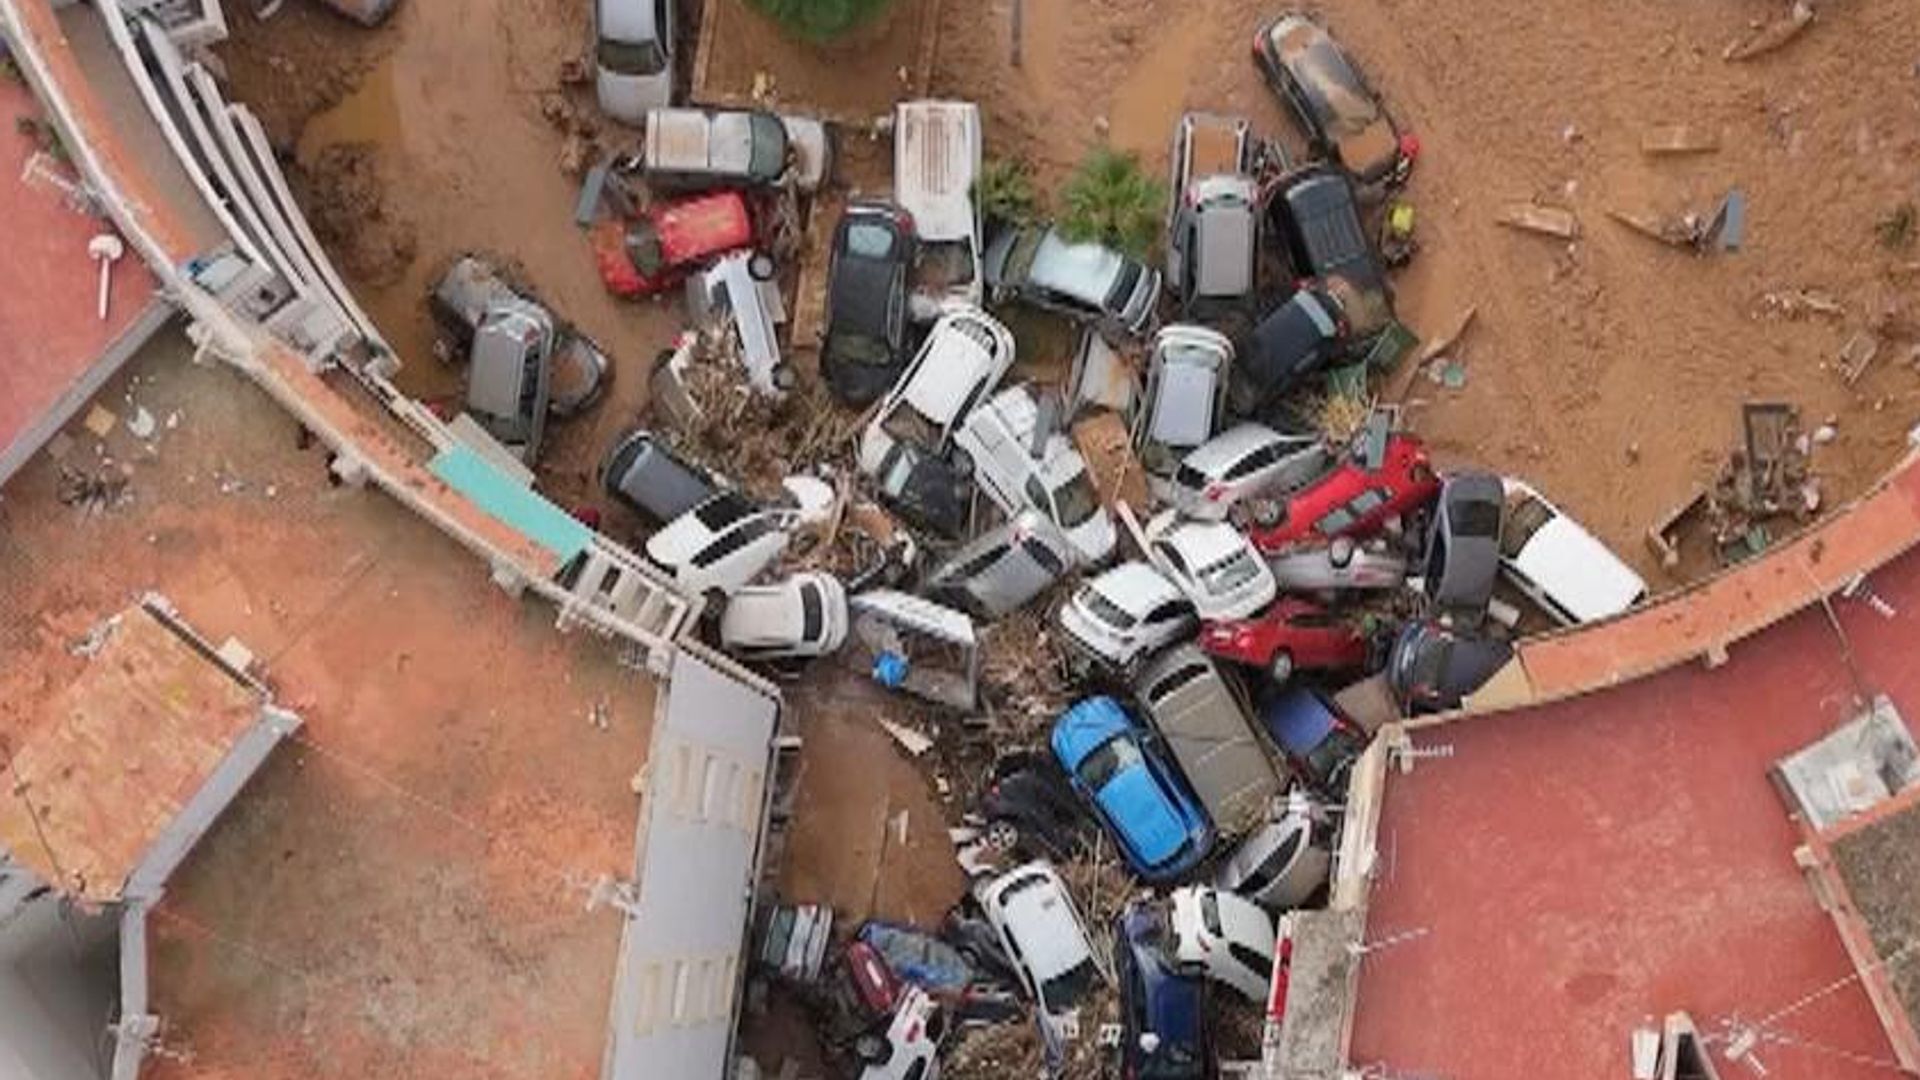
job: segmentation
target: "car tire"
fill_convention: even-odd
[[[1284,686],[1290,678],[1294,671],[1294,662],[1290,654],[1286,650],[1282,649],[1276,651],[1267,666],[1267,672],[1269,676],[1276,685]]]
[[[854,1055],[859,1061],[868,1066],[883,1066],[892,1058],[893,1047],[885,1035],[869,1032],[856,1037],[852,1047]]]
[[[1022,833],[1018,824],[1010,818],[997,818],[989,821],[985,833],[985,837],[988,847],[1001,855],[1010,855],[1021,845]]]
[[[1256,526],[1263,528],[1271,528],[1279,524],[1281,519],[1280,508],[1277,501],[1270,499],[1259,499],[1253,501],[1249,509],[1249,516]]]
[[[754,280],[763,282],[773,280],[777,273],[777,264],[772,255],[764,251],[756,251],[749,257],[748,266],[750,275]]]

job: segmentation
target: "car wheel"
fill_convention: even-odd
[[[793,391],[797,384],[797,375],[792,365],[784,362],[774,368],[772,374],[772,383],[777,390],[784,394]]]
[[[1279,503],[1270,499],[1262,499],[1254,502],[1250,509],[1250,515],[1255,524],[1262,528],[1271,528],[1279,524],[1281,519]]]
[[[863,1063],[870,1066],[878,1066],[886,1064],[892,1056],[893,1047],[885,1036],[875,1033],[867,1033],[856,1037],[853,1046],[854,1055]]]
[[[777,273],[777,264],[769,253],[762,251],[756,251],[749,257],[748,266],[750,276],[757,281],[771,281]]]
[[[989,822],[986,832],[986,839],[989,847],[999,854],[1008,855],[1013,853],[1021,841],[1021,832],[1017,823],[1008,818],[998,818]]]
[[[954,470],[958,475],[964,478],[973,476],[975,467],[974,462],[970,454],[963,450],[956,448],[951,452],[951,463]]]
[[[1294,663],[1289,653],[1285,649],[1276,651],[1268,664],[1268,674],[1277,685],[1284,685],[1289,679],[1294,670]]]

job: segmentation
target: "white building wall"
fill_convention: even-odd
[[[624,929],[605,1075],[608,1080],[719,1080],[726,1075],[751,897],[764,818],[778,703],[682,651],[677,654],[648,764],[638,846],[638,898]]]

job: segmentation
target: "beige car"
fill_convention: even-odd
[[[1213,659],[1189,642],[1168,650],[1144,667],[1133,683],[1133,692],[1222,835],[1236,835],[1264,820],[1270,804],[1285,789],[1282,771],[1268,754],[1241,699],[1220,672]]]

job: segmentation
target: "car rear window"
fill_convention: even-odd
[[[1050,575],[1057,577],[1065,573],[1066,567],[1064,563],[1046,543],[1030,536],[1022,545],[1022,550],[1038,565]]]
[[[1198,575],[1199,581],[1213,593],[1227,593],[1239,588],[1256,579],[1260,574],[1260,565],[1251,553],[1244,549],[1204,569]]]
[[[1184,488],[1196,491],[1203,491],[1211,482],[1211,478],[1200,470],[1183,462],[1178,468],[1175,474],[1175,480],[1178,485]]]
[[[1081,601],[1099,620],[1116,629],[1124,630],[1134,627],[1136,618],[1095,589],[1089,587],[1081,592]]]
[[[847,250],[852,254],[871,259],[886,259],[892,254],[894,239],[892,232],[883,226],[869,222],[858,222],[849,227],[847,237]]]
[[[1087,472],[1083,470],[1064,482],[1054,493],[1056,512],[1060,524],[1067,528],[1077,527],[1094,516],[1100,508],[1098,495]]]
[[[1305,829],[1289,833],[1243,882],[1238,891],[1254,896],[1269,887],[1290,863],[1306,838]]]

